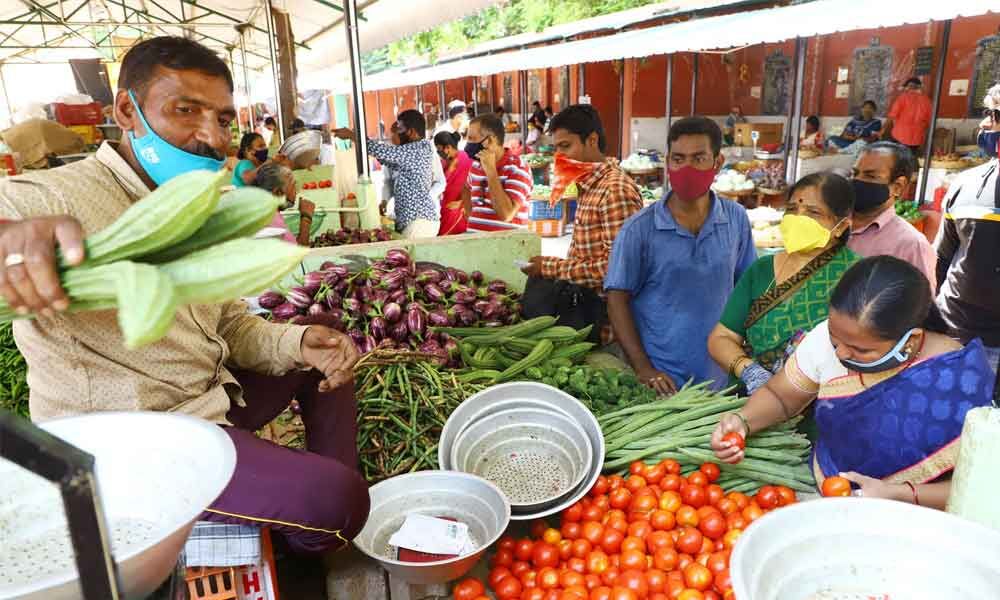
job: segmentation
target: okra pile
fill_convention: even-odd
[[[596,345],[585,341],[590,334],[591,327],[578,330],[571,327],[556,325],[557,317],[543,316],[505,327],[432,327],[434,331],[460,339],[458,348],[463,364],[472,369],[461,373],[460,380],[493,384],[519,379],[533,379],[524,374],[530,369],[545,365],[549,367],[571,366],[582,359]]]
[[[686,474],[698,469],[702,463],[717,461],[710,447],[710,437],[723,415],[741,408],[747,400],[725,392],[712,392],[706,382],[698,385],[687,385],[674,395],[606,414],[598,418],[604,434],[606,447],[604,470],[608,472],[623,472],[634,461],[653,463],[666,459],[677,460]],[[736,465],[720,464],[721,474],[718,484],[732,491],[753,492],[765,485],[780,484],[799,491],[815,491],[814,475],[808,465],[811,444],[804,435],[796,432],[800,417],[751,435],[746,441],[745,458]]]
[[[117,309],[118,322],[126,347],[135,348],[160,340],[171,328],[177,307],[188,304],[215,303],[252,295],[267,288],[301,262],[308,250],[277,240],[248,238],[271,222],[281,200],[266,191],[255,188],[240,188],[220,196],[220,188],[229,176],[224,172],[196,171],[177,176],[128,208],[113,224],[85,238],[85,261],[77,267],[61,262],[61,282],[70,299],[70,311]],[[22,318],[0,299],[0,323]]]

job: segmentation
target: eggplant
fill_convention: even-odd
[[[377,342],[371,335],[369,335],[364,337],[364,338],[358,349],[361,354],[366,354],[372,352],[376,348]]]
[[[486,300],[477,300],[472,307],[475,312],[481,316],[485,316],[488,310],[492,315],[491,302]]]
[[[390,323],[396,323],[402,318],[402,307],[396,302],[392,302],[390,301],[383,306],[383,314],[386,320]]]
[[[390,291],[382,289],[378,289],[373,292],[373,302],[379,304],[384,304],[389,301],[390,295]]]
[[[323,303],[327,310],[331,311],[335,309],[339,309],[342,304],[343,299],[339,294],[332,290],[331,289],[324,298]]]
[[[418,345],[418,351],[428,354],[438,354],[442,349],[438,342],[434,340],[427,340]]]
[[[338,293],[342,295],[346,295],[350,284],[346,279],[342,279],[334,286],[334,290]]]
[[[454,280],[460,283],[465,284],[469,282],[469,277],[467,273],[459,269],[449,267],[448,270],[453,276],[453,280]]]
[[[401,305],[405,303],[407,299],[407,295],[406,290],[400,289],[392,292],[389,297],[389,302],[395,302]]]
[[[507,290],[507,286],[505,282],[499,279],[491,281],[488,285],[487,288],[489,292],[493,292],[499,294],[505,294]]]
[[[404,341],[409,335],[409,331],[407,323],[405,320],[400,320],[399,322],[392,324],[389,331],[391,338],[398,342]]]
[[[481,284],[485,278],[481,271],[475,270],[470,273],[470,277],[471,281],[477,285]]]
[[[258,303],[260,307],[268,310],[273,309],[286,302],[286,299],[280,294],[274,291],[267,291],[260,295],[258,299]]]
[[[379,283],[379,287],[390,291],[394,291],[403,288],[404,282],[407,276],[406,272],[397,269],[383,275]]]
[[[324,282],[325,273],[319,271],[315,271],[306,274],[304,277],[302,287],[311,295],[315,295],[323,284]]]
[[[298,307],[288,301],[275,307],[271,311],[272,317],[278,320],[283,321],[290,319],[298,314]]]
[[[329,271],[334,267],[337,265],[332,261],[325,261],[321,264],[320,269],[322,271]]]
[[[416,309],[412,309],[407,312],[406,319],[407,325],[409,330],[412,334],[420,336],[424,333],[426,325],[424,311]]]
[[[352,328],[347,331],[347,335],[352,339],[357,346],[363,341],[365,336],[364,332],[357,328]]]
[[[337,274],[327,271],[323,271],[323,283],[331,288],[336,286],[340,280],[340,278]]]
[[[418,282],[422,284],[431,283],[439,283],[443,278],[443,274],[438,269],[425,268],[418,272],[416,278]]]
[[[399,249],[391,249],[386,254],[384,260],[390,265],[394,267],[404,267],[409,266],[412,262],[410,255],[405,250]]]
[[[348,268],[342,265],[334,265],[324,270],[336,275],[340,278],[346,278],[349,274]]]
[[[455,293],[452,297],[452,301],[458,304],[469,304],[474,303],[477,299],[476,293],[469,289],[461,290]]]
[[[307,314],[312,315],[317,315],[326,312],[323,304],[317,302],[311,305],[307,310]]]
[[[476,324],[479,319],[478,315],[471,309],[464,305],[455,305],[454,309],[458,316],[458,318],[463,326],[471,326]]]
[[[391,233],[385,230],[381,229],[376,232],[376,239],[379,241],[391,241],[392,237]]]
[[[431,283],[424,286],[424,294],[428,299],[430,301],[436,303],[443,303],[446,299],[446,294],[435,284]]]
[[[420,303],[416,301],[408,302],[404,308],[405,313],[415,309],[425,313],[427,312],[427,309]]]
[[[430,325],[437,326],[449,326],[451,323],[449,317],[442,308],[428,312],[428,321]]]
[[[460,350],[457,342],[453,339],[448,339],[444,344],[443,349],[448,353],[449,357],[454,358],[458,357],[460,354]]]
[[[388,333],[388,326],[386,320],[381,317],[373,317],[369,323],[369,330],[372,336],[377,340],[381,340],[387,337]]]
[[[287,301],[300,309],[307,309],[313,302],[313,296],[305,289],[297,285],[290,290],[286,297]]]

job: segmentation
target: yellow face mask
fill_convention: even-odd
[[[790,254],[821,249],[827,247],[833,234],[817,221],[809,217],[791,214],[785,214],[779,227],[785,249]]]

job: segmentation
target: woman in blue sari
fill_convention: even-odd
[[[857,495],[894,499],[943,509],[950,493],[950,474],[956,463],[965,415],[970,409],[991,404],[995,379],[979,339],[965,345],[923,327],[933,303],[927,279],[909,263],[885,255],[860,260],[845,273],[831,295],[829,319],[808,333],[782,371],[756,392],[739,412],[724,416],[710,443],[720,459],[731,464],[742,459],[743,451],[721,439],[731,431],[747,436],[799,414],[814,401],[818,434],[811,461],[818,485],[834,474],[844,476],[858,486]]]

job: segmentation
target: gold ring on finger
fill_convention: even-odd
[[[6,256],[4,260],[4,265],[9,268],[14,266],[23,265],[25,262],[25,257],[20,253],[11,253]]]

